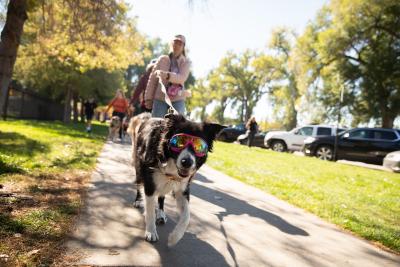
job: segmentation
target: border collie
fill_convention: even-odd
[[[163,210],[165,195],[172,191],[180,213],[180,218],[175,228],[169,236],[168,241],[168,246],[173,246],[181,239],[189,223],[190,214],[189,207],[190,184],[196,172],[206,161],[208,152],[212,152],[213,144],[217,134],[226,126],[207,122],[197,123],[187,120],[181,115],[167,114],[164,119],[152,118],[142,114],[141,123],[135,123],[138,128],[133,138],[135,154],[134,160],[136,175],[137,193],[134,207],[139,207],[142,200],[140,185],[144,185],[145,201],[145,239],[150,242],[156,242],[159,238],[156,229],[156,224],[163,224],[167,221]],[[156,198],[158,198],[158,208],[156,208]]]

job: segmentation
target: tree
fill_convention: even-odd
[[[149,39],[149,38],[144,41],[139,49],[143,55],[143,62],[137,62],[139,63],[129,65],[129,66],[126,72],[126,80],[131,88],[137,82],[140,76],[145,72],[146,68],[150,61],[159,57],[164,54],[168,54],[169,49],[169,45],[167,43],[163,43],[160,38]]]
[[[400,115],[400,32],[400,2],[395,0],[357,0],[353,1],[345,0],[333,0],[330,4],[322,9],[315,20],[308,27],[298,43],[297,57],[301,65],[301,77],[299,81],[303,87],[312,91],[318,101],[324,104],[331,113],[336,112],[341,87],[345,87],[345,95],[344,104],[353,116],[355,122],[367,122],[372,118],[379,122],[382,127],[393,127],[393,120]]]
[[[294,32],[286,28],[277,28],[272,33],[269,49],[268,53],[261,55],[255,62],[257,71],[262,78],[265,85],[268,89],[269,97],[273,105],[276,116],[282,121],[285,128],[288,129],[293,129],[297,124],[297,115],[298,111],[296,107],[301,96],[297,83],[295,67],[296,68],[295,62],[292,59],[292,53],[294,46],[296,36]]]
[[[111,88],[106,88],[107,83],[103,84],[95,84],[96,79],[101,78],[95,73],[105,75],[105,77],[119,79],[107,84],[112,84],[122,88],[123,76],[117,73],[123,73],[129,65],[142,62],[142,56],[139,50],[144,39],[136,30],[135,22],[127,17],[127,6],[122,2],[113,0],[103,1],[94,1],[86,0],[76,1],[70,0],[68,1],[55,1],[43,2],[42,8],[30,12],[31,19],[27,22],[24,36],[16,66],[15,76],[24,84],[55,97],[63,96],[65,105],[64,122],[70,121],[70,105],[72,96],[100,93],[109,90],[109,95]]]
[[[0,110],[5,120],[6,114],[6,105],[8,97],[8,87],[12,76],[13,70],[17,55],[17,52],[23,31],[24,24],[27,18],[27,0],[10,0],[7,11],[6,21],[1,34],[0,51]]]
[[[191,97],[187,99],[187,108],[189,112],[193,117],[197,118],[203,122],[206,118],[206,109],[209,102],[212,101],[210,94],[210,88],[204,79],[198,79],[194,84],[187,88],[192,91],[192,95]]]
[[[219,97],[221,108],[222,117],[228,102],[235,108],[237,109],[239,119],[243,122],[248,120],[251,116],[254,108],[263,93],[262,78],[255,73],[254,61],[257,57],[257,54],[253,51],[247,50],[242,54],[238,55],[230,52],[221,60],[219,66],[213,71],[212,78],[213,83],[218,86],[217,91],[222,91]]]

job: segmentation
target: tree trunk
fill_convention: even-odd
[[[64,109],[64,115],[63,122],[66,123],[70,123],[71,119],[71,104],[72,94],[72,90],[68,84],[67,86],[67,90],[65,98]]]
[[[204,108],[201,108],[200,115],[200,119],[201,121],[205,121],[206,113],[206,107],[202,107]]]
[[[288,125],[288,129],[290,129],[290,130],[296,127],[297,123],[297,110],[295,108],[294,103],[291,103],[290,109],[289,112]]]
[[[6,119],[7,113],[7,105],[9,90],[9,84],[11,80],[14,66],[16,60],[17,52],[20,42],[21,36],[23,32],[23,26],[27,18],[27,11],[26,13],[27,5],[26,0],[10,0],[8,7],[5,25],[1,33],[0,52],[0,111],[4,119]]]
[[[248,104],[246,100],[245,113],[245,120],[246,124],[247,122],[250,118],[252,114],[252,110]]]
[[[382,128],[393,128],[394,120],[395,120],[395,116],[392,116],[394,115],[387,113],[389,112],[386,112],[382,114]]]
[[[80,98],[81,107],[80,110],[80,120],[82,123],[85,122],[84,109],[84,99],[82,98]]]
[[[244,116],[244,104],[245,106],[244,101],[243,99],[241,105],[240,109],[241,107],[240,114],[240,118],[241,122],[247,123],[246,122]]]
[[[78,123],[78,96],[76,92],[74,92],[73,95],[73,122],[74,124]]]

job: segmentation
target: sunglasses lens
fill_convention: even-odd
[[[171,138],[170,143],[171,146],[176,148],[183,149],[186,145],[189,139],[186,136],[182,135],[176,135]]]
[[[207,152],[208,147],[205,141],[199,138],[194,138],[193,143],[193,147],[196,153],[202,154],[206,154]]]
[[[174,136],[170,139],[170,147],[176,152],[181,150],[185,148],[189,143],[191,144],[193,148],[195,153],[200,154],[198,155],[203,156],[207,153],[208,149],[208,145],[203,139],[196,137],[184,134],[179,134]]]

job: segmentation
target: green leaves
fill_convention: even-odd
[[[124,78],[123,73],[130,64],[142,64],[143,57],[140,49],[145,39],[137,32],[135,20],[127,18],[127,6],[121,1],[110,0],[104,1],[78,1],[69,0],[65,1],[43,1],[41,8],[33,8],[29,13],[29,19],[24,27],[23,43],[20,47],[15,69],[14,77],[25,85],[34,88],[55,98],[64,95],[67,85],[82,96],[111,94],[113,90],[122,85]]]
[[[298,82],[303,90],[309,90],[314,84],[317,91],[317,96],[313,101],[319,101],[335,112],[335,105],[338,101],[341,86],[345,86],[345,100],[344,104],[352,114],[355,122],[368,122],[371,118],[378,120],[383,127],[393,127],[393,121],[400,113],[400,105],[394,103],[400,103],[400,85],[398,81],[400,66],[398,59],[400,52],[400,36],[398,32],[400,25],[400,5],[399,1],[358,0],[354,1],[344,0],[334,0],[321,11],[316,20],[309,25],[302,36],[298,40],[296,56],[301,66]]]

